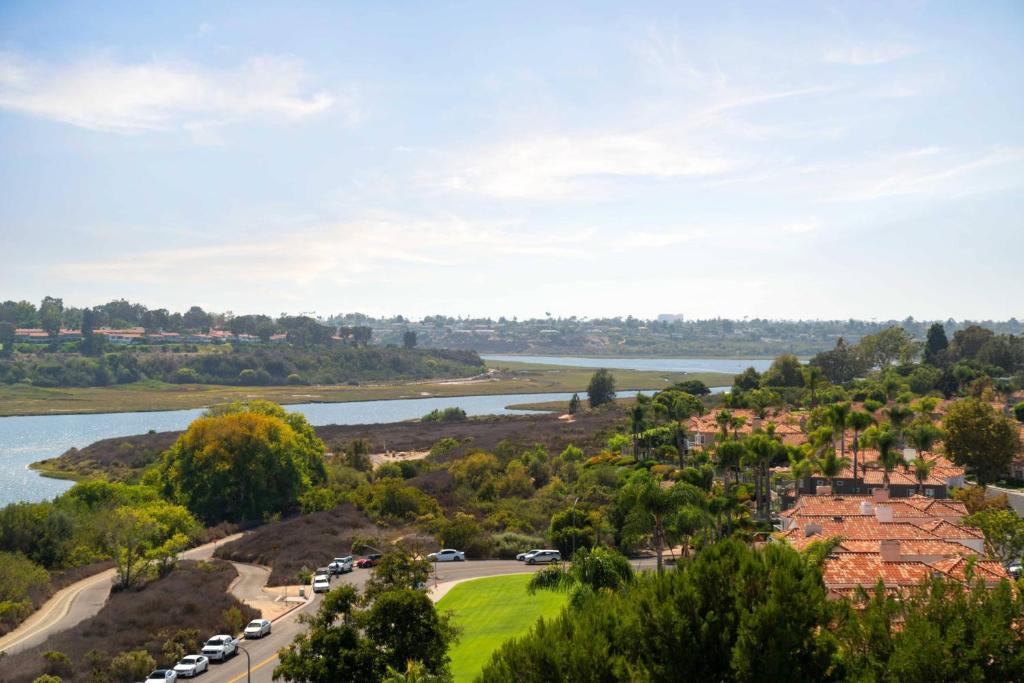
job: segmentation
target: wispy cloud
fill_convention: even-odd
[[[89,129],[122,133],[186,129],[219,125],[257,116],[270,116],[293,120],[312,116],[340,104],[348,116],[357,117],[357,111],[352,101],[308,88],[310,78],[302,64],[295,59],[277,56],[257,57],[231,69],[211,69],[188,62],[157,61],[124,63],[101,57],[60,65],[26,61],[12,54],[0,54],[0,107]]]
[[[825,62],[853,66],[867,66],[883,64],[901,59],[916,53],[916,49],[909,45],[894,43],[866,43],[837,47],[832,47],[826,50],[824,56]]]

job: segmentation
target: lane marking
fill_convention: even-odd
[[[255,671],[278,659],[277,653],[267,658],[248,669],[250,673]],[[231,679],[226,683],[236,683],[246,678],[249,673],[243,673]]]

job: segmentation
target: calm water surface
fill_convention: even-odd
[[[102,439],[139,434],[152,430],[159,431],[183,430],[203,409],[153,412],[0,417],[0,506],[17,501],[35,501],[53,498],[71,486],[72,482],[42,477],[27,467],[30,463],[59,455],[72,447],[81,448]],[[389,400],[343,403],[312,403],[286,406],[286,410],[303,412],[312,425],[388,423],[418,418],[437,408],[460,406],[470,415],[496,415],[537,411],[512,411],[505,407],[512,404],[547,401],[569,401],[571,393],[547,393]],[[620,392],[620,396],[630,396],[637,392]]]

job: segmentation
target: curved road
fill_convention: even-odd
[[[277,653],[291,642],[306,626],[298,621],[299,614],[314,614],[320,604],[320,596],[316,595],[304,605],[286,614],[273,622],[273,629],[270,635],[258,640],[243,640],[240,645],[248,651],[251,664],[251,681],[258,683],[271,683],[273,671],[278,662]],[[436,577],[432,578],[431,586],[484,577],[531,572],[539,570],[541,566],[530,566],[514,560],[486,560],[458,563],[444,563],[436,565]],[[222,664],[211,664],[209,674],[204,674],[201,679],[210,683],[241,683],[247,680],[246,655],[241,654]],[[349,583],[361,589],[371,574],[368,570],[356,569],[351,573],[335,578],[334,582]],[[654,565],[653,560],[633,561],[635,569],[651,569]]]
[[[109,569],[72,584],[57,592],[33,614],[15,630],[0,638],[0,650],[13,654],[38,645],[54,634],[66,630],[95,615],[106,603],[112,588],[115,569]],[[185,551],[178,556],[182,559],[195,560],[210,559],[216,547],[237,538],[241,535],[237,534]]]

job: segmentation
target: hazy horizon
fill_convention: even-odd
[[[693,318],[996,320],[1024,317],[1017,276],[1024,246],[1024,4],[900,3],[881,8],[845,3],[679,5],[675,3],[523,3],[511,6],[449,1],[401,8],[349,3],[166,4],[5,2],[0,7],[0,234],[3,245],[0,300],[62,296],[69,305],[93,305],[123,297],[155,307],[256,313],[361,311],[373,315],[653,317],[674,311]]]

